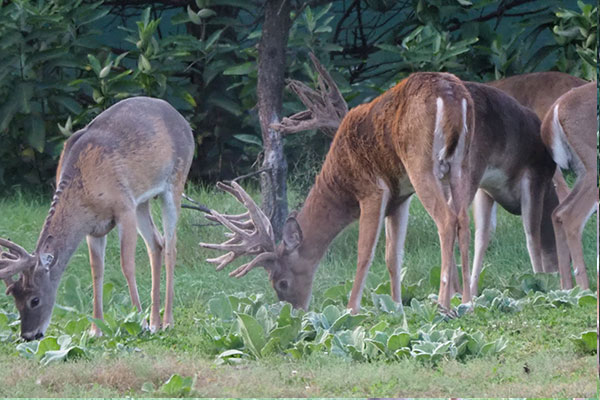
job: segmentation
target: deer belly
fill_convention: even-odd
[[[496,168],[488,167],[485,171],[480,181],[479,186],[482,189],[504,208],[511,213],[519,215],[521,211],[520,201],[521,195],[520,185],[512,182],[503,170]]]

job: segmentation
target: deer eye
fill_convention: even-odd
[[[282,291],[284,291],[288,289],[288,281],[286,280],[282,280],[278,282],[278,288]]]
[[[40,301],[38,297],[34,297],[30,302],[30,307],[33,308],[37,307],[39,305]]]

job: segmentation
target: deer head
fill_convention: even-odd
[[[318,261],[310,257],[306,257],[298,252],[303,239],[302,231],[294,213],[291,213],[284,225],[282,239],[279,245],[275,243],[272,226],[268,218],[241,186],[234,181],[229,185],[219,182],[216,186],[232,195],[246,207],[247,211],[241,214],[233,215],[223,215],[214,210],[206,215],[209,220],[221,223],[232,232],[225,235],[230,239],[221,244],[199,243],[203,247],[217,250],[228,251],[223,255],[206,261],[217,265],[217,270],[221,270],[230,263],[242,255],[255,255],[254,259],[231,272],[228,276],[241,277],[245,275],[256,266],[262,266],[267,270],[270,281],[277,294],[279,300],[289,302],[296,308],[307,309],[311,296],[313,277]]]
[[[16,306],[19,312],[21,321],[21,336],[26,340],[38,339],[44,336],[45,331],[49,325],[58,285],[58,280],[51,279],[51,269],[56,263],[55,256],[48,252],[37,252],[32,255],[20,246],[8,240],[0,238],[0,246],[7,248],[9,252],[1,252],[0,257],[0,278],[4,280],[7,286],[6,295],[11,294],[15,299]],[[13,275],[21,274],[17,280],[13,280]]]

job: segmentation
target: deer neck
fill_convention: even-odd
[[[303,232],[303,241],[299,251],[304,256],[311,260],[316,267],[334,238],[349,224],[358,217],[358,204],[345,191],[326,183],[321,173],[318,177],[297,217],[298,222]]]
[[[92,223],[87,212],[81,201],[81,196],[76,193],[78,185],[63,181],[58,187],[55,194],[43,228],[40,234],[36,248],[35,254],[46,253],[51,254],[55,260],[53,267],[51,269],[53,278],[60,279],[71,257],[81,241],[89,232],[88,232]]]

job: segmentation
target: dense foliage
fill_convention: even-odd
[[[198,146],[192,177],[209,179],[245,173],[260,159],[261,141],[256,113],[257,43],[261,34],[261,1],[201,0],[186,2],[113,2],[78,0],[50,1],[17,0],[0,4],[0,135],[3,144],[0,148],[0,184],[5,187],[19,183],[35,184],[51,180],[63,140],[100,112],[121,98],[140,94],[166,98],[192,122]],[[468,80],[488,80],[537,70],[556,69],[589,79],[595,77],[597,9],[590,1],[544,0],[517,1],[465,0],[406,1],[360,0],[340,1],[296,2],[288,44],[287,76],[310,82],[316,79],[309,66],[308,51],[313,51],[331,72],[351,106],[368,100],[411,72],[419,70],[441,70],[453,72]],[[309,183],[330,141],[318,132],[288,136],[286,150],[296,180]],[[283,105],[285,115],[300,110],[300,106],[290,94]]]

